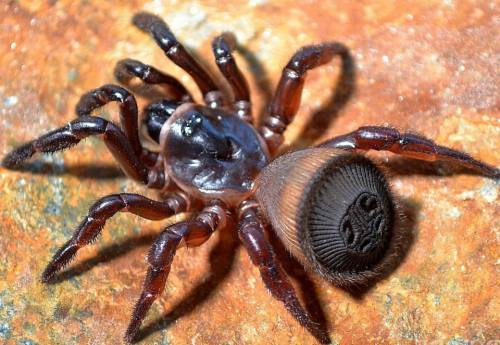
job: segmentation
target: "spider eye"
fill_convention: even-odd
[[[199,114],[197,113],[193,113],[182,125],[181,130],[183,135],[187,137],[189,137],[193,135],[196,128],[200,126],[202,126],[201,125],[203,121],[203,117]]]
[[[257,182],[258,187],[256,195],[274,229],[290,251],[308,267],[320,272],[323,276],[338,284],[355,283],[377,270],[388,250],[391,241],[394,218],[394,207],[388,185],[383,175],[373,163],[361,156],[352,156],[336,150],[315,148],[299,151],[279,157],[263,173]]]

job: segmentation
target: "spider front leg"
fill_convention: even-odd
[[[303,47],[297,52],[293,56],[283,70],[282,75],[269,108],[269,114],[261,131],[266,141],[271,152],[275,152],[279,147],[283,141],[283,133],[296,114],[300,105],[301,97],[307,71],[327,63],[332,60],[333,56],[340,55],[343,59],[348,53],[347,49],[344,45],[334,42]]]
[[[402,133],[393,128],[376,126],[366,126],[358,129],[350,133],[333,138],[319,145],[322,147],[332,147],[350,150],[384,150],[405,156],[421,160],[432,161],[448,161],[459,164],[477,171],[487,176],[495,178],[500,178],[500,170],[483,162],[475,159],[466,153],[442,146],[435,143],[431,140],[421,136],[409,133]]]
[[[174,77],[166,74],[149,65],[144,64],[139,61],[131,59],[124,59],[117,63],[114,70],[115,78],[121,83],[127,85],[133,77],[137,77],[144,83],[150,85],[160,85],[166,88],[174,96],[174,100],[178,100],[184,102],[188,102],[192,101],[192,97],[188,90]]]
[[[82,95],[76,106],[76,112],[79,117],[86,116],[90,116],[93,111],[111,102],[118,102],[120,111],[120,122],[124,132],[130,143],[135,154],[140,157],[143,150],[139,139],[138,122],[138,112],[137,103],[134,96],[125,89],[119,86],[111,84],[107,84],[95,89],[88,91],[86,94]]]
[[[189,201],[181,194],[174,194],[167,197],[161,201],[156,201],[137,194],[122,193],[107,196],[102,198],[93,204],[84,220],[81,223],[70,240],[57,251],[52,260],[47,266],[42,275],[42,282],[49,282],[55,274],[68,264],[75,256],[79,249],[90,244],[95,240],[102,230],[107,220],[118,212],[129,212],[144,218],[151,220],[158,220],[165,219],[175,214],[184,212],[189,209]]]
[[[136,154],[129,141],[120,128],[104,119],[97,117],[81,117],[74,120],[64,127],[52,131],[42,136],[15,149],[5,156],[2,162],[2,165],[9,168],[15,167],[38,152],[51,153],[69,148],[77,144],[86,137],[100,135],[104,142],[127,175],[136,180],[154,188],[162,188],[167,184],[165,175],[162,173],[157,173],[145,166]]]
[[[213,39],[212,46],[213,52],[216,59],[216,63],[220,71],[224,76],[232,88],[234,95],[234,107],[237,115],[244,120],[249,123],[253,122],[251,110],[250,94],[247,81],[239,69],[232,54],[236,46],[236,37],[231,33],[227,32]]]
[[[165,22],[157,16],[149,13],[142,12],[135,15],[132,20],[133,24],[141,30],[151,35],[169,59],[184,70],[192,77],[202,93],[205,101],[212,108],[221,107],[224,103],[222,94],[211,77],[194,59],[186,50],[182,44],[178,41]]]
[[[288,278],[278,262],[271,245],[265,235],[264,230],[264,222],[259,215],[257,209],[255,202],[247,201],[240,209],[240,222],[238,226],[238,234],[240,239],[247,251],[253,264],[259,268],[262,279],[265,285],[274,298],[284,303],[285,307],[299,323],[309,331],[320,343],[325,344],[332,343],[326,331],[320,328],[318,323],[314,322],[309,314],[301,305],[294,289]]]
[[[177,249],[181,243],[185,243],[189,247],[199,246],[208,240],[215,231],[224,228],[228,221],[226,208],[224,204],[214,199],[194,219],[181,222],[167,227],[158,237],[153,244],[149,252],[147,259],[149,266],[143,286],[143,290],[134,308],[131,320],[125,335],[126,342],[132,342],[137,334],[141,324],[152,304],[159,296],[164,289],[171,265]]]

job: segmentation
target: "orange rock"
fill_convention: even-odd
[[[340,1],[311,2],[254,0],[223,5],[216,1],[133,4],[127,1],[112,2],[20,1],[0,8],[1,27],[0,152],[2,156],[14,146],[74,118],[73,108],[82,92],[112,81],[114,62],[125,57],[138,58],[176,75],[199,97],[192,80],[166,59],[151,39],[129,25],[130,17],[141,8],[161,14],[176,34],[216,74],[210,49],[211,38],[226,29],[235,32],[245,53],[237,58],[249,79],[256,110],[261,112],[271,96],[284,63],[302,45],[336,39],[349,46],[353,62],[334,92],[340,64],[336,62],[309,74],[299,116],[287,134],[287,144],[301,147],[365,125],[386,123],[419,132],[445,145],[460,149],[496,166],[500,165],[500,121],[498,63],[499,30],[493,2],[439,1],[402,2]],[[73,150],[35,161],[32,166],[36,173],[0,170],[1,209],[0,270],[0,344],[120,344],[133,304],[138,296],[146,268],[144,256],[151,241],[165,223],[150,223],[123,214],[110,221],[96,245],[83,251],[58,284],[45,286],[38,279],[52,253],[67,239],[94,199],[117,190],[144,192],[143,188],[119,175],[105,146],[92,139]],[[394,189],[410,214],[409,249],[398,269],[361,296],[353,296],[334,287],[287,261],[305,300],[313,306],[320,304],[334,343],[405,343],[459,344],[474,340],[482,344],[499,339],[498,275],[499,185],[485,178],[459,173],[449,165],[404,161],[388,154],[377,154],[377,159],[388,160]],[[163,297],[154,305],[144,325],[145,344],[314,344],[314,340],[265,290],[257,271],[229,233],[214,237],[204,247],[179,251]]]

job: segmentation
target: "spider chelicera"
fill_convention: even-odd
[[[295,319],[321,343],[330,343],[327,331],[321,328],[301,305],[291,284],[279,264],[265,233],[266,225],[273,229],[285,245],[304,265],[339,286],[361,285],[380,273],[397,221],[397,211],[385,177],[376,166],[356,152],[370,150],[383,150],[426,161],[447,160],[477,170],[485,175],[498,178],[499,170],[458,151],[438,145],[426,138],[387,127],[368,126],[329,140],[318,146],[276,157],[285,131],[297,112],[307,71],[328,62],[335,56],[345,56],[347,49],[341,44],[333,42],[303,47],[293,56],[285,67],[264,123],[260,129],[254,128],[248,86],[232,55],[236,43],[233,35],[225,33],[213,39],[213,50],[218,68],[231,87],[234,97],[232,104],[228,104],[210,76],[189,54],[159,17],[146,13],[138,13],[133,18],[134,26],[151,35],[169,59],[190,74],[203,94],[205,105],[196,104],[191,95],[177,79],[131,58],[120,61],[115,68],[116,78],[125,85],[135,76],[144,83],[166,87],[168,98],[153,102],[144,108],[143,125],[147,136],[159,145],[158,152],[145,149],[140,141],[137,102],[131,93],[117,85],[105,85],[83,95],[76,107],[77,119],[13,150],[3,160],[3,166],[14,167],[38,152],[54,152],[69,148],[90,136],[99,136],[105,143],[127,176],[149,187],[161,191],[162,198],[158,201],[136,194],[121,193],[102,197],[92,206],[71,239],[58,250],[42,275],[42,280],[47,283],[74,257],[79,249],[91,243],[98,236],[106,221],[119,211],[129,212],[151,220],[160,220],[182,212],[197,212],[193,218],[169,226],[160,233],[150,249],[147,259],[149,265],[142,292],[135,306],[125,337],[127,341],[133,341],[147,312],[164,288],[176,250],[180,245],[199,246],[208,240],[213,233],[238,220],[237,232],[252,261],[259,269],[264,283],[274,297],[282,302]],[[91,115],[92,111],[110,102],[119,102],[121,128],[105,119]]]

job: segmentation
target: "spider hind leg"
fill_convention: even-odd
[[[262,279],[266,287],[274,298],[282,302],[290,314],[318,340],[322,344],[330,344],[331,340],[326,330],[322,329],[318,323],[314,322],[312,318],[309,314],[301,305],[294,288],[290,282],[286,274],[280,265],[269,241],[266,237],[264,231],[264,222],[260,217],[255,207],[248,207],[241,210],[240,221],[238,228],[238,234],[241,241],[248,253],[253,264],[259,268]]]
[[[437,144],[428,138],[410,133],[400,132],[394,128],[377,126],[364,126],[350,133],[332,138],[319,145],[322,147],[331,147],[349,150],[379,150],[387,151],[404,156],[421,160],[430,161],[447,161],[458,164],[467,168],[472,169],[486,176],[496,179],[500,179],[500,170],[474,158],[466,153],[443,146]]]
[[[147,259],[149,265],[142,292],[134,308],[130,322],[125,335],[125,341],[132,342],[135,338],[139,330],[141,324],[152,304],[160,295],[164,289],[177,248],[183,243],[190,247],[199,246],[208,240],[215,231],[225,227],[227,223],[227,212],[224,204],[218,201],[214,200],[207,205],[195,218],[168,226],[157,238],[151,247]]]

